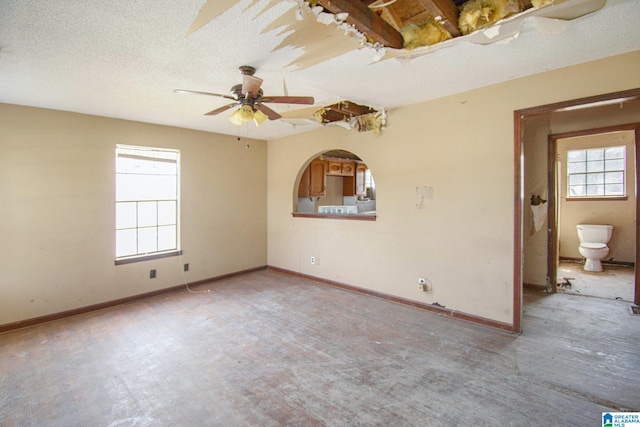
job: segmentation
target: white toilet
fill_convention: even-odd
[[[607,245],[612,235],[613,225],[601,225],[579,224],[576,227],[580,242],[579,253],[587,259],[584,265],[584,271],[599,272],[603,271],[601,260],[606,257],[609,252],[609,248]]]

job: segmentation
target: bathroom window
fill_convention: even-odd
[[[626,196],[625,186],[626,164],[626,158],[625,146],[617,146],[582,150],[572,150],[567,152],[568,198],[595,198],[622,197]]]
[[[117,145],[116,156],[115,244],[116,264],[179,254],[179,151],[174,150]]]

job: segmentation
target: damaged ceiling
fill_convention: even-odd
[[[328,11],[335,14],[344,13],[348,14],[347,22],[353,25],[368,36],[371,40],[389,48],[401,49],[405,47],[401,30],[411,24],[420,25],[428,21],[433,17],[438,17],[444,28],[452,38],[461,34],[458,26],[459,6],[463,6],[464,0],[458,0],[457,4],[452,0],[373,0],[352,1],[344,0],[339,1],[325,0],[317,0],[318,4]]]
[[[319,110],[328,116],[342,109],[342,122],[354,119],[353,113],[345,114],[344,105],[358,105],[368,111],[382,112],[524,76],[640,49],[640,31],[636,21],[640,7],[638,0],[560,0],[538,7],[511,0],[498,7],[510,12],[501,19],[466,34],[459,21],[464,5],[458,0],[379,0],[375,1],[319,0],[310,3],[298,0],[185,0],[170,2],[109,0],[50,2],[32,0],[5,0],[0,11],[0,102],[63,110],[269,140],[315,128],[327,122],[316,117]],[[239,81],[238,66],[253,65],[266,96],[314,96],[314,106],[268,104],[286,119],[266,122],[259,127],[247,123],[239,128],[230,123],[225,114],[205,117],[204,113],[228,104],[226,99],[175,94],[175,88],[226,94]],[[407,27],[420,27],[434,21],[450,35],[434,43],[425,43],[418,34],[414,44],[407,44]],[[479,2],[478,13],[469,17],[477,22],[500,14]]]

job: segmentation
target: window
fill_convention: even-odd
[[[625,184],[625,146],[617,146],[584,150],[573,150],[567,152],[568,194],[568,198],[626,197]]]
[[[370,169],[366,169],[365,174],[365,185],[366,193],[367,197],[374,198],[375,192],[375,185],[372,174]]]
[[[170,255],[177,254],[179,246],[179,151],[173,150],[117,145],[116,150],[116,222],[116,261],[129,259],[136,260],[147,256]]]

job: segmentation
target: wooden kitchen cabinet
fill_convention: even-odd
[[[352,176],[354,175],[355,167],[355,163],[351,162],[343,162],[341,166],[341,175],[344,176]]]
[[[368,167],[363,163],[354,163],[354,171],[351,176],[345,176],[343,182],[343,196],[366,196],[365,173]]]
[[[322,197],[326,195],[326,185],[327,161],[317,159],[312,161],[303,173],[300,182],[298,192],[298,197]]]
[[[310,170],[308,165],[307,167],[304,171],[300,179],[298,192],[298,196],[299,198],[304,197],[309,197],[309,186]]]
[[[355,166],[354,162],[350,161],[334,160],[327,160],[327,175],[336,176],[354,176]]]
[[[341,175],[342,163],[338,161],[327,161],[327,173],[328,175],[339,176]]]

